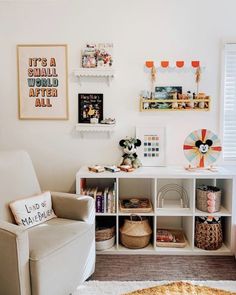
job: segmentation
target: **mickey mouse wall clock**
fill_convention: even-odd
[[[189,170],[193,168],[204,168],[212,170],[212,165],[216,162],[219,157],[222,150],[222,146],[221,145],[220,140],[216,134],[209,130],[205,129],[196,130],[189,134],[184,143],[183,148],[185,156],[190,163]]]

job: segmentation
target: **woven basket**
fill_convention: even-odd
[[[96,242],[108,240],[112,238],[115,234],[115,226],[113,226],[109,228],[97,228],[96,231]]]
[[[207,250],[215,250],[219,249],[222,245],[223,241],[223,237],[222,228],[221,222],[214,224],[201,223],[198,221],[196,221],[195,236],[195,246],[202,249]]]
[[[199,189],[197,189],[197,194],[196,205],[197,209],[201,210],[202,211],[212,213],[220,211],[221,203],[221,190],[213,192],[208,190],[206,191]]]
[[[140,219],[138,220],[134,220],[134,215],[129,216],[132,219],[125,219],[124,225],[120,228],[120,232],[121,242],[125,247],[132,249],[138,249],[146,247],[149,244],[152,232],[152,230],[149,224],[148,219],[144,219],[143,220],[141,216],[136,216],[135,219]]]

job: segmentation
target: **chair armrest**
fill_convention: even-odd
[[[52,198],[52,204],[55,214],[59,217],[68,219],[84,221],[88,223],[94,223],[95,217],[95,203],[93,198],[88,196],[83,196],[74,194],[55,192],[51,192]]]
[[[25,229],[21,227],[4,221],[0,221],[0,265],[1,269],[0,274],[0,294],[14,294],[18,295],[22,294],[29,295],[31,294],[30,287],[29,260],[29,250],[28,233]]]

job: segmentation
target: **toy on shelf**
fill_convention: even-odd
[[[105,170],[113,173],[118,172],[121,170],[121,169],[114,165],[110,165],[112,166],[104,166],[104,168]]]
[[[122,165],[127,165],[131,167],[132,168],[136,168],[134,169],[141,167],[142,165],[136,153],[137,147],[141,146],[141,140],[134,138],[130,137],[132,138],[128,138],[120,140],[119,144],[123,149],[122,163],[120,164],[121,165],[118,167],[122,169]]]
[[[105,171],[104,167],[99,165],[95,165],[94,166],[90,166],[89,165],[88,170],[92,172],[100,173]]]
[[[216,171],[216,169],[212,166],[218,158],[222,149],[220,141],[217,135],[211,131],[206,129],[200,129],[192,132],[185,140],[183,147],[184,152],[185,156],[190,163],[189,167],[185,168],[189,171],[201,168],[202,169],[206,169],[212,171]]]
[[[133,172],[135,169],[130,165],[121,165],[117,167],[122,171],[127,172]]]
[[[173,184],[167,184],[162,187],[159,191],[157,197],[157,207],[160,208],[167,208],[169,207],[173,209],[174,208],[188,208],[189,210],[189,201],[187,191],[181,186],[177,184],[171,183]],[[168,197],[169,193],[171,193],[171,192],[175,193],[176,197],[175,199],[169,200]]]
[[[106,118],[99,123],[104,124],[112,125],[116,123],[116,122],[115,118]]]

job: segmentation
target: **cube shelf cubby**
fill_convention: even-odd
[[[229,171],[224,168],[219,167],[217,172],[202,170],[198,170],[194,172],[187,171],[182,167],[142,167],[130,173],[122,172],[112,173],[107,171],[100,173],[90,172],[87,167],[83,167],[76,173],[76,193],[80,195],[82,186],[96,186],[102,189],[108,186],[114,187],[115,199],[115,213],[96,213],[96,218],[99,219],[111,217],[114,221],[116,226],[116,243],[111,249],[97,252],[99,254],[127,254],[190,255],[234,255],[234,232],[233,228],[235,217],[234,209],[236,204],[234,198],[234,175]],[[151,201],[153,208],[152,212],[136,214],[148,218],[153,232],[149,245],[142,249],[129,249],[120,244],[119,228],[123,223],[125,218],[127,218],[132,214],[119,211],[119,200],[126,198],[133,198],[147,198]],[[195,216],[218,216],[222,216],[223,238],[223,245],[220,249],[211,251],[203,250],[194,246],[195,230]],[[198,186],[203,184],[217,186],[222,190],[221,207],[219,212],[213,213],[209,213],[201,211],[196,208],[196,190]],[[188,244],[183,248],[158,247],[156,244],[156,232],[157,228],[162,228],[183,229]],[[172,187],[182,187],[188,195],[188,208],[182,208],[179,200],[179,196],[173,191],[169,191],[162,207],[158,206],[158,193],[167,185],[172,185]]]

